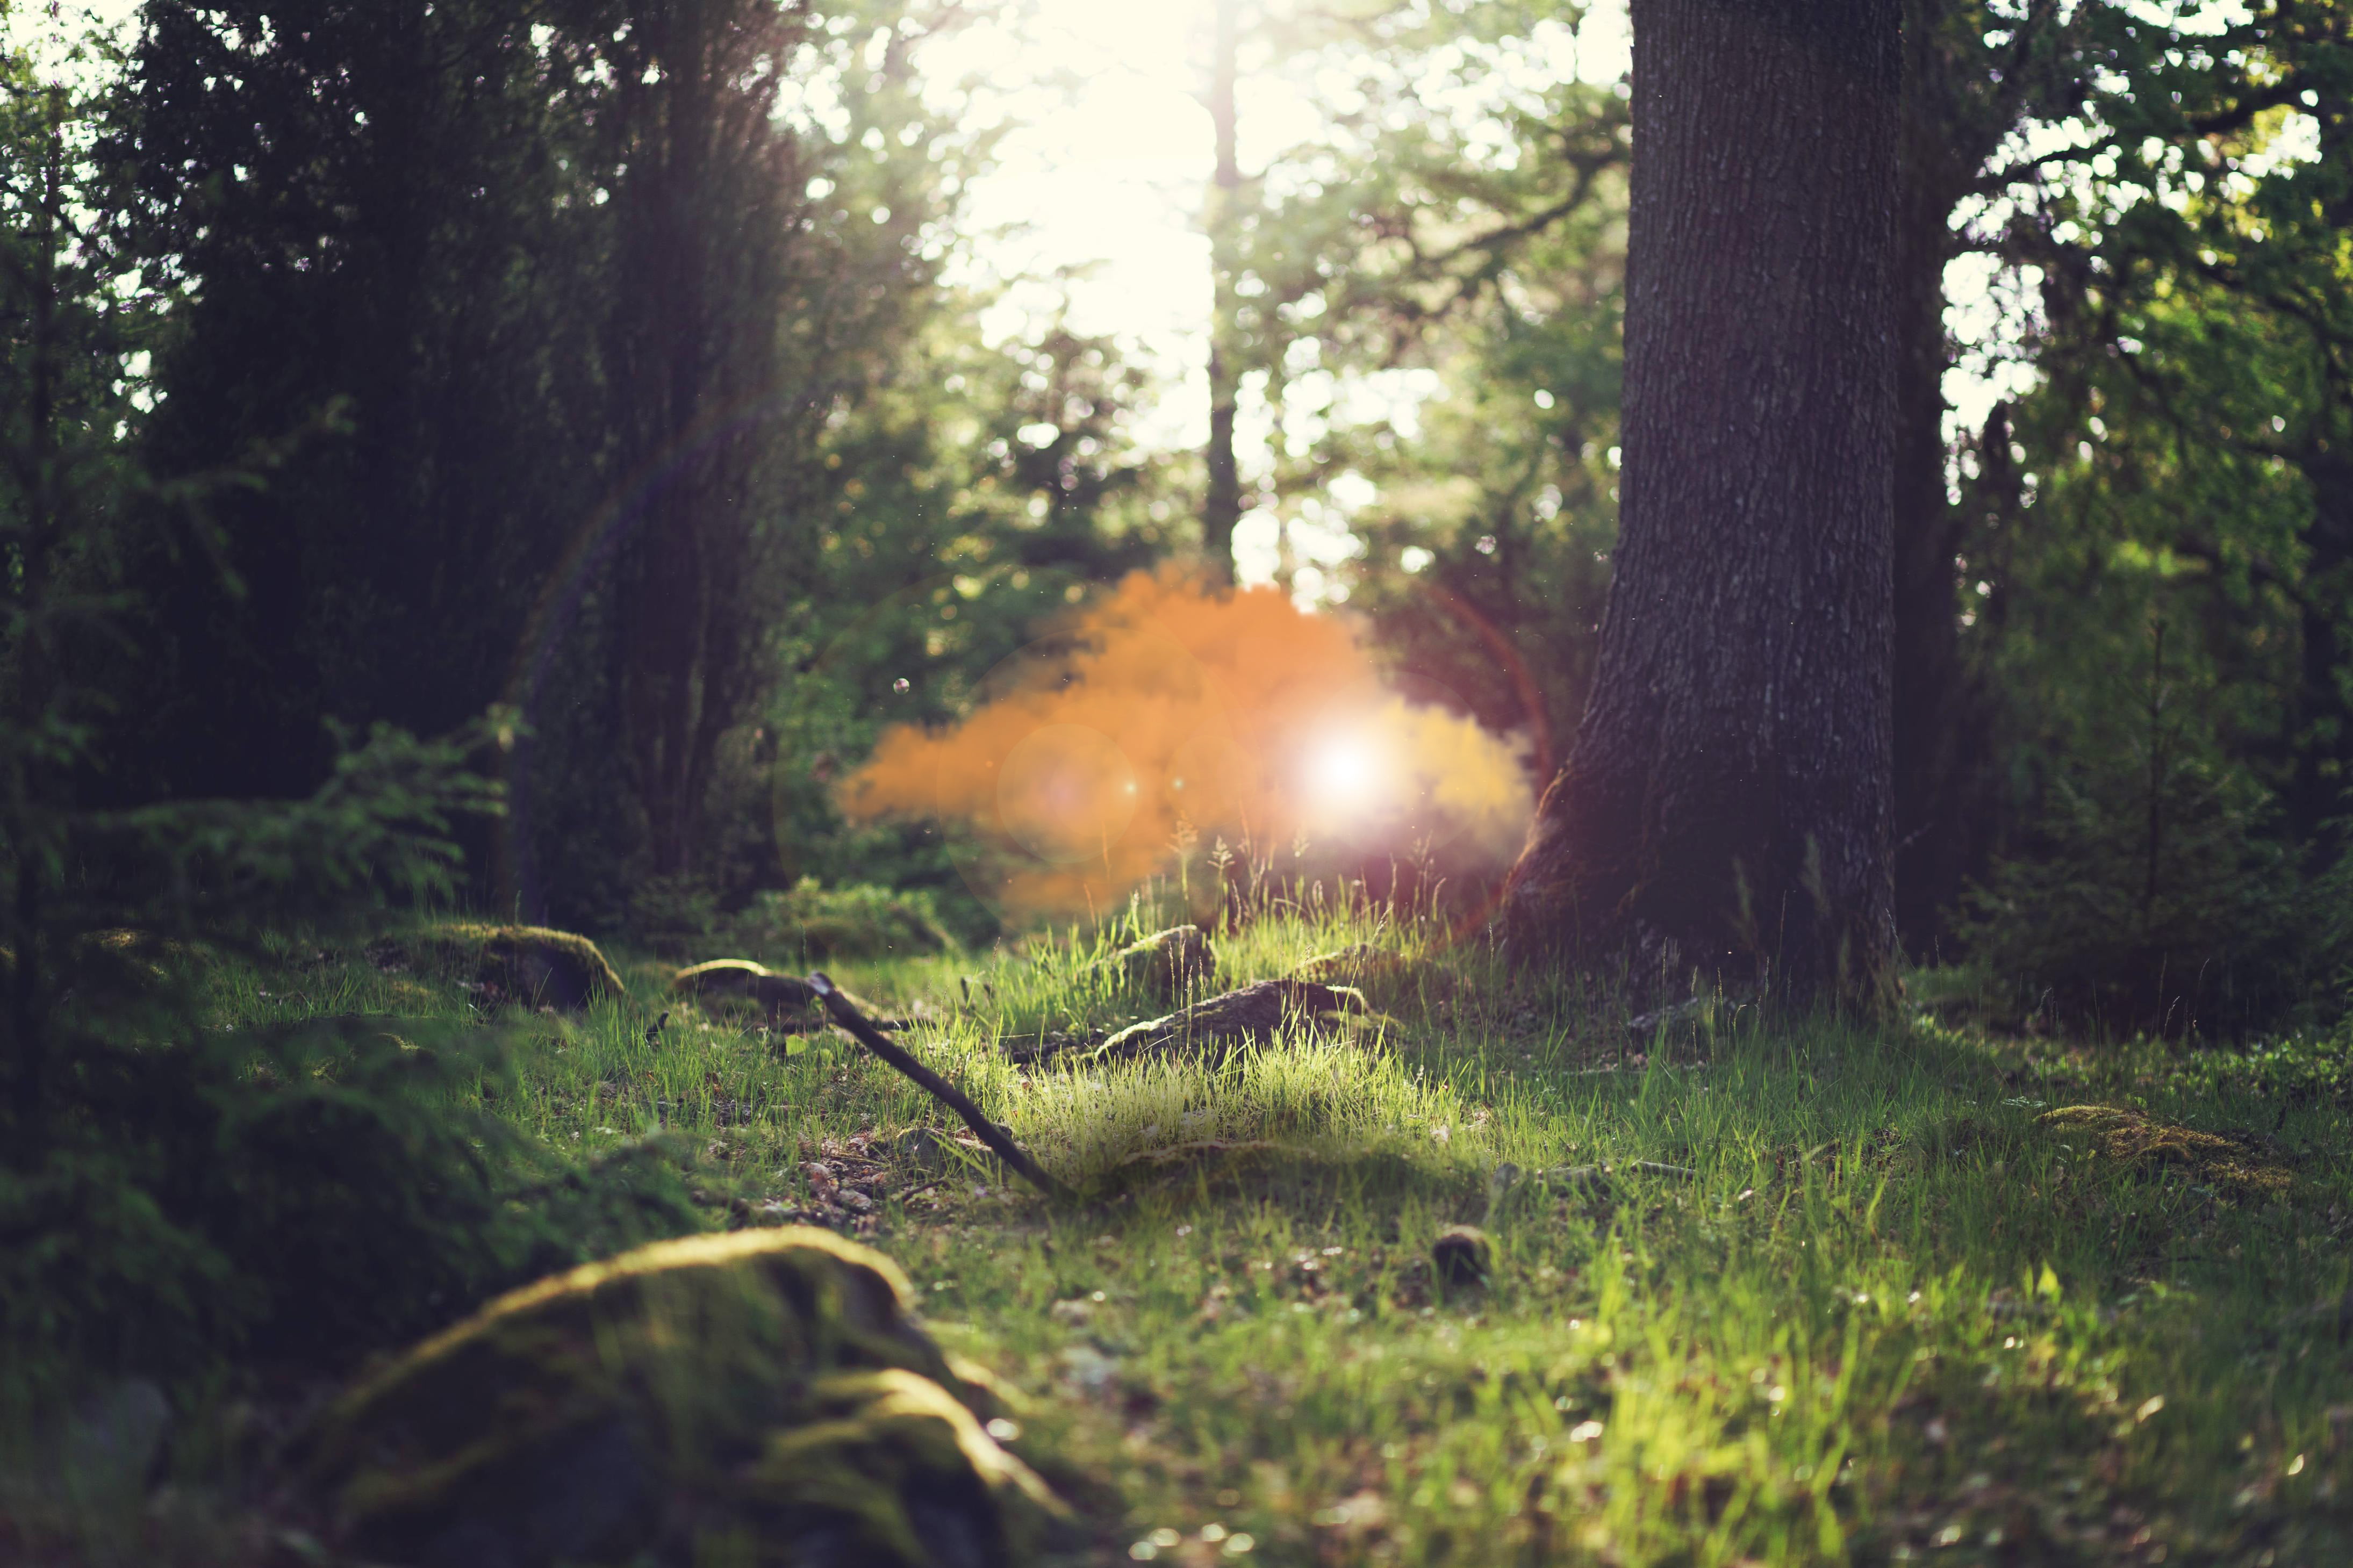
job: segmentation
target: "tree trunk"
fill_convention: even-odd
[[[1634,0],[1634,106],[1620,545],[1594,687],[1571,759],[1548,789],[1505,896],[1506,924],[1514,951],[1562,952],[1585,963],[1630,956],[1642,981],[1704,975],[1766,984],[1783,1003],[1881,1005],[1892,976],[1891,773],[1894,241],[1900,0]]]
[[[1238,162],[1236,95],[1239,42],[1239,0],[1219,0],[1208,106],[1214,126],[1216,163],[1207,215],[1211,244],[1214,295],[1208,372],[1210,399],[1210,433],[1205,458],[1207,482],[1202,516],[1204,564],[1215,582],[1230,583],[1233,576],[1232,540],[1242,510],[1235,437],[1240,374],[1237,332],[1240,180]]]
[[[1953,82],[1941,79],[1952,65],[1938,47],[1946,21],[1944,0],[1907,0],[1905,21],[1905,85],[1894,267],[1895,475],[1894,488],[1894,711],[1893,749],[1895,907],[1898,934],[1918,952],[1934,943],[1942,911],[1961,891],[1965,825],[1957,813],[1965,695],[1958,635],[1955,560],[1962,537],[1963,515],[1947,500],[1943,377],[1950,363],[1944,324],[1944,271],[1955,247],[1948,217],[1978,163],[1956,144],[1966,138]]]

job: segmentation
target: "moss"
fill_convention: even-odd
[[[691,1562],[708,1543],[744,1529],[764,1540],[789,1525],[877,1541],[923,1541],[910,1511],[923,1496],[959,1497],[959,1527],[1002,1560],[1042,1488],[978,1426],[970,1407],[984,1401],[914,1323],[906,1279],[885,1257],[822,1231],[790,1227],[662,1242],[515,1290],[404,1355],[334,1404],[318,1425],[304,1467],[350,1550],[383,1561],[615,1562],[650,1552],[657,1562]],[[871,1460],[861,1489],[841,1491],[843,1454]],[[929,1563],[924,1555],[850,1554],[841,1562]],[[902,1382],[843,1384],[843,1373],[884,1373]],[[796,1479],[790,1467],[805,1461],[831,1480]],[[899,1518],[901,1536],[873,1521]],[[830,1433],[794,1447],[803,1432]]]
[[[936,1563],[997,1564],[1012,1563],[1011,1545],[1022,1533],[1008,1512],[1056,1510],[1059,1506],[1037,1478],[990,1438],[974,1414],[928,1380],[896,1369],[834,1373],[813,1385],[810,1419],[772,1436],[759,1457],[734,1475],[730,1490],[756,1541],[793,1542],[789,1562],[834,1562],[883,1568],[921,1568]]]
[[[595,942],[583,936],[547,928],[474,922],[449,922],[387,941],[382,949],[427,973],[496,987],[499,997],[576,1010],[599,998],[625,996],[626,987]]]
[[[2036,1120],[2041,1126],[2088,1134],[2098,1155],[2135,1166],[2185,1169],[2201,1181],[2250,1194],[2268,1196],[2284,1194],[2292,1184],[2292,1173],[2275,1160],[2266,1156],[2253,1139],[2208,1132],[2155,1120],[2137,1110],[2102,1105],[2078,1105],[2050,1110]]]

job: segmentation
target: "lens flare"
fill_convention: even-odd
[[[1357,821],[1377,805],[1388,770],[1376,744],[1361,735],[1343,734],[1323,738],[1312,747],[1304,772],[1305,799],[1303,805],[1335,821]]]
[[[964,869],[976,890],[1020,913],[1104,909],[1193,845],[1275,847],[1312,841],[1343,861],[1443,848],[1454,865],[1477,874],[1501,870],[1520,845],[1534,805],[1522,742],[1492,734],[1460,714],[1408,701],[1381,685],[1374,660],[1339,617],[1303,613],[1273,589],[1208,593],[1187,576],[1135,574],[994,673],[986,700],[944,731],[894,725],[839,792],[851,817],[921,816],[965,824],[984,847]]]

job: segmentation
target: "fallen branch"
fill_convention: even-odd
[[[822,972],[810,973],[807,983],[823,1002],[833,1022],[885,1062],[954,1111],[1008,1166],[1048,1195],[1071,1196],[1069,1189],[1037,1164],[1014,1141],[1007,1129],[989,1120],[977,1105],[955,1087],[881,1033]]]

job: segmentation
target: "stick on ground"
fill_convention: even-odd
[[[1009,1167],[1049,1196],[1069,1196],[1070,1190],[1040,1167],[1015,1142],[1007,1130],[991,1121],[971,1099],[881,1033],[822,972],[810,973],[808,983],[822,1000],[833,1022],[902,1075],[910,1079],[955,1112]]]

